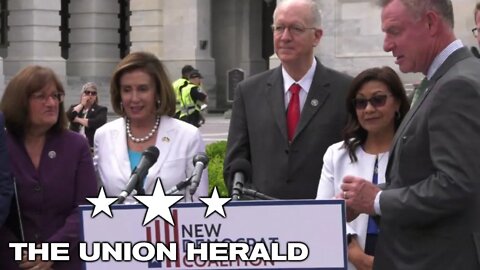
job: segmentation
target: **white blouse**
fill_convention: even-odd
[[[355,153],[358,160],[352,164],[347,149],[343,147],[344,142],[342,141],[329,146],[325,154],[323,160],[323,166],[316,199],[332,199],[343,191],[339,188],[343,182],[343,178],[348,175],[364,178],[365,180],[372,181],[375,163],[377,155],[366,153],[362,147],[357,147]],[[362,249],[364,249],[368,223],[368,214],[361,214],[354,220],[347,224],[347,233],[357,235],[357,239]],[[378,155],[378,184],[385,183],[385,174],[388,161],[389,152],[385,152]],[[350,263],[349,264],[349,269],[355,269]]]

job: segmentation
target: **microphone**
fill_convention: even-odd
[[[209,160],[208,156],[203,152],[196,155],[195,155],[193,159],[194,169],[191,178],[190,195],[194,195],[198,186],[199,182],[200,182],[203,170],[207,167]]]
[[[121,204],[125,201],[126,197],[136,188],[138,193],[138,186],[137,188],[138,183],[142,183],[144,179],[148,173],[149,168],[157,161],[159,154],[158,148],[154,146],[151,146],[144,151],[140,160],[137,166],[133,170],[125,188],[118,197],[117,203]]]
[[[165,190],[165,195],[169,195],[174,194],[190,185],[191,181],[191,177],[179,183],[173,187],[166,191]]]
[[[472,46],[471,49],[471,50],[472,53],[475,57],[480,58],[480,54],[478,49],[476,47]]]
[[[243,191],[243,187],[245,183],[245,181],[250,179],[251,173],[251,166],[249,162],[245,159],[238,159],[233,162],[232,162],[230,171],[232,176],[233,173],[233,182],[231,196],[232,194],[232,200],[239,200]]]

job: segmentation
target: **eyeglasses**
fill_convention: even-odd
[[[390,96],[385,94],[383,95],[376,95],[370,98],[371,99],[361,98],[355,98],[352,103],[357,110],[362,110],[366,108],[369,102],[374,108],[383,107],[386,103],[387,97]]]
[[[476,27],[471,30],[475,38],[478,36],[478,28]]]
[[[39,101],[46,103],[50,97],[51,98],[55,101],[62,102],[63,102],[65,94],[60,92],[56,92],[49,95],[47,95],[43,93],[33,93],[30,97],[32,100]]]
[[[289,26],[281,25],[272,25],[272,29],[275,35],[280,35],[284,33],[287,28],[291,34],[295,35],[299,35],[303,34],[306,30],[315,30],[318,28],[312,27],[306,27],[299,25],[293,25]]]
[[[85,96],[86,95],[95,96],[97,95],[97,92],[95,91],[89,91],[88,90],[84,91]]]

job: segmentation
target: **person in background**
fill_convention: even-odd
[[[381,217],[380,231],[375,254],[374,269],[404,270],[445,269],[480,269],[479,251],[480,233],[480,167],[478,159],[480,151],[480,78],[478,74],[480,63],[454,34],[454,14],[451,0],[383,0],[381,13],[382,29],[385,34],[383,47],[386,52],[392,52],[401,72],[422,72],[426,77],[418,99],[407,114],[396,132],[390,151],[384,186],[376,186],[363,177],[352,175],[344,177],[339,196],[345,199],[348,220],[353,220],[360,212]]]
[[[176,109],[174,117],[178,119],[180,118],[180,116],[182,108],[181,101],[181,97],[182,89],[188,85],[189,83],[189,76],[191,72],[196,69],[192,66],[190,65],[186,65],[182,68],[181,72],[182,76],[178,79],[173,82],[172,86],[175,93],[176,99]]]
[[[475,26],[472,30],[473,35],[476,39],[480,47],[480,36],[478,32],[479,32],[480,26],[480,2],[476,4],[474,11],[474,18]],[[480,58],[480,54],[477,48],[473,46],[471,48],[471,52],[478,58]]]
[[[188,85],[184,87],[181,91],[181,97],[182,111],[179,118],[181,120],[191,124],[199,128],[204,120],[201,114],[201,108],[199,103],[206,104],[207,95],[201,90],[201,86],[203,77],[198,70],[193,70],[189,76],[189,81]]]
[[[4,118],[3,113],[0,112],[0,228],[1,228],[8,216],[10,209],[11,201],[14,190],[12,178],[10,172],[7,147],[6,140],[6,134],[5,129]]]
[[[232,165],[243,159],[249,161],[252,167],[252,176],[247,187],[269,196],[284,199],[315,199],[322,166],[319,159],[331,144],[341,140],[341,131],[346,122],[346,112],[342,106],[352,77],[323,66],[318,58],[314,57],[314,48],[319,45],[323,32],[321,26],[321,14],[314,0],[286,0],[279,3],[273,15],[273,38],[275,51],[281,63],[280,67],[272,69],[251,77],[239,83],[235,91],[232,113],[228,135],[226,156],[224,166],[224,180],[231,191],[233,176],[236,171],[231,171]]]
[[[77,245],[80,239],[80,217],[78,206],[87,203],[85,198],[95,196],[97,191],[94,168],[88,144],[84,137],[67,129],[67,122],[63,103],[65,92],[61,82],[50,68],[39,66],[27,66],[11,79],[6,88],[0,103],[0,107],[4,114],[7,131],[7,143],[11,170],[18,189],[18,203],[23,225],[24,239],[18,233],[19,228],[8,225],[18,223],[18,211],[10,212],[9,220],[0,233],[0,270],[24,269],[79,270],[83,268],[78,255]],[[70,260],[58,262],[38,260],[14,262],[13,249],[7,247],[9,242],[51,243],[58,242],[66,242],[70,244]]]
[[[80,103],[71,106],[67,111],[67,116],[70,123],[70,129],[83,135],[87,138],[91,148],[93,148],[93,140],[95,132],[98,128],[107,122],[107,108],[99,105],[98,94],[98,88],[96,84],[92,82],[89,82],[83,85],[81,94]]]
[[[182,121],[173,118],[175,111],[175,95],[162,62],[154,55],[147,52],[135,52],[126,56],[115,68],[111,81],[110,92],[113,110],[122,117],[108,123],[97,130],[94,140],[95,150],[94,162],[106,192],[110,196],[118,196],[125,187],[132,171],[138,163],[144,150],[151,146],[156,146],[160,152],[158,160],[149,170],[143,185],[146,194],[152,194],[157,176],[162,180],[164,190],[168,190],[192,175],[193,169],[193,157],[200,152],[205,152],[205,145],[198,129]],[[200,196],[206,196],[208,191],[208,173],[204,171],[196,193],[191,198],[186,192],[185,201],[194,201]],[[135,202],[134,197],[128,196],[126,202]]]
[[[341,191],[340,186],[343,181],[343,177],[347,175],[359,175],[375,184],[381,184],[385,182],[385,173],[388,161],[389,150],[396,130],[409,109],[409,105],[404,87],[399,77],[394,70],[389,67],[365,69],[354,78],[347,96],[346,105],[348,116],[348,120],[343,132],[343,141],[331,145],[327,150],[323,158],[323,166],[316,199],[332,199]],[[372,269],[376,241],[378,233],[378,224],[366,214],[363,214],[347,224],[349,269]]]

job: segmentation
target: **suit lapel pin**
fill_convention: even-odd
[[[163,137],[162,140],[162,142],[167,142],[167,144],[170,140],[169,137]]]
[[[56,152],[54,151],[50,151],[48,152],[48,156],[50,159],[54,159],[56,156]]]
[[[315,107],[318,106],[319,102],[317,99],[312,99],[310,103],[311,103],[311,105]]]

